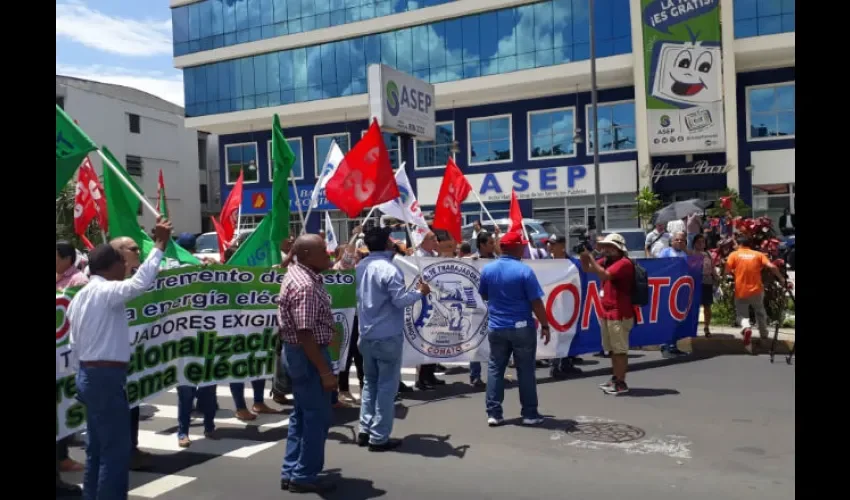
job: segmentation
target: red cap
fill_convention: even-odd
[[[500,239],[500,243],[503,245],[524,245],[528,243],[528,241],[522,238],[522,234],[517,231],[505,233]]]

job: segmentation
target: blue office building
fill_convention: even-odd
[[[437,128],[434,141],[401,141],[389,133],[384,137],[396,169],[403,163],[425,212],[433,209],[446,161],[452,156],[494,216],[506,216],[511,189],[517,190],[525,216],[549,220],[563,230],[572,225],[595,223],[592,122],[598,120],[602,225],[609,230],[639,226],[634,214],[636,192],[648,186],[667,201],[697,197],[715,200],[726,187],[737,190],[756,212],[778,218],[785,208],[795,211],[795,0],[719,0],[722,44],[715,52],[722,60],[722,89],[713,89],[722,101],[722,120],[715,120],[726,136],[722,146],[681,154],[654,155],[651,147],[641,0],[595,0],[595,29],[599,99],[597,118],[591,112],[588,0],[171,0],[174,36],[174,65],[184,71],[186,126],[220,135],[222,197],[226,197],[241,170],[245,176],[244,213],[256,224],[268,210],[271,191],[270,140],[272,115],[280,114],[285,133],[298,157],[294,170],[293,213],[296,193],[305,212],[321,165],[333,140],[347,151],[362,135],[368,126],[367,67],[379,62],[436,85]],[[342,238],[355,223],[323,199],[306,224],[316,231],[328,209]],[[472,196],[462,208],[468,222],[481,217],[479,206]]]

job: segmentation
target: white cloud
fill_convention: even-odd
[[[95,49],[120,55],[141,57],[172,54],[171,19],[159,20],[137,20],[110,16],[89,8],[83,2],[73,1],[56,4],[56,39],[65,38]]]
[[[182,73],[176,70],[172,73],[167,74],[159,71],[140,71],[117,67],[108,67],[96,65],[81,67],[66,65],[56,63],[56,74],[101,82],[126,86],[147,92],[180,106],[184,106],[184,94]]]

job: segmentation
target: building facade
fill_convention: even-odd
[[[272,115],[277,112],[298,159],[294,169],[293,220],[297,220],[295,193],[305,211],[321,165],[333,139],[345,150],[362,135],[368,124],[367,67],[374,62],[386,64],[436,85],[436,140],[422,143],[385,135],[396,168],[403,162],[425,212],[433,208],[447,158],[452,155],[494,217],[506,216],[512,187],[518,193],[524,216],[547,219],[563,230],[569,226],[595,224],[588,0],[172,0],[175,66],[184,70],[187,126],[219,134],[223,197],[242,170],[246,173],[243,212],[257,220],[267,211],[271,192],[270,129]],[[647,98],[648,51],[644,50],[644,24],[654,21],[641,13],[651,0],[594,0],[602,225],[607,229],[638,227],[634,202],[640,188],[649,187],[666,201],[694,198],[716,199],[725,188],[736,189],[757,215],[767,214],[777,218],[785,207],[794,212],[795,154],[795,0],[729,0],[674,2],[655,0],[652,8],[687,17],[695,9],[718,8],[717,43],[694,61],[694,71],[711,70],[712,54],[719,81],[701,84],[720,97],[713,121],[726,140],[686,154],[658,154],[658,131],[650,121],[652,98]],[[340,235],[347,235],[351,223],[324,200],[307,225],[317,231],[325,210],[330,210]],[[463,207],[468,222],[483,217],[473,197]],[[696,130],[711,122],[712,114],[703,114],[687,122]],[[675,62],[678,71],[688,67],[680,55]]]
[[[56,75],[56,103],[66,111],[97,144],[107,146],[143,190],[148,199],[156,207],[159,170],[162,169],[170,215],[176,232],[198,233],[202,227],[202,214],[199,199],[199,160],[201,144],[199,132],[185,126],[183,108],[147,93],[127,87]],[[155,221],[149,211],[143,210],[139,219],[143,226],[152,230]],[[93,154],[88,156],[99,176],[103,174],[102,158]],[[205,158],[217,164],[217,149]]]

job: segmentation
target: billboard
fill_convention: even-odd
[[[641,0],[646,81],[649,148],[651,156],[725,151],[721,39],[719,0],[701,0],[697,2],[677,0]]]
[[[383,132],[409,134],[418,140],[430,141],[435,139],[435,115],[436,103],[434,86],[383,64],[371,64],[368,69],[368,88],[370,119],[376,118]]]

